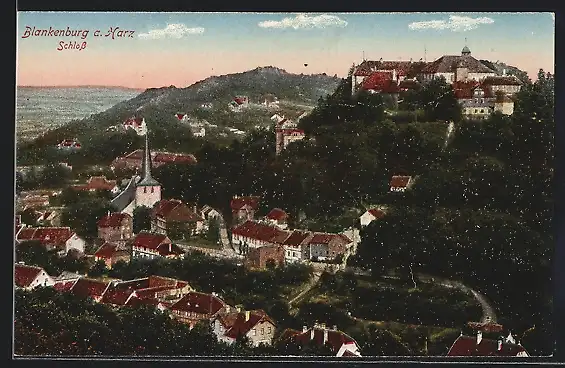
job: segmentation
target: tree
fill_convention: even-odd
[[[220,226],[219,221],[215,218],[210,218],[208,222],[208,226],[207,237],[208,240],[214,243],[218,243],[220,240]]]
[[[63,211],[61,218],[61,222],[64,226],[68,226],[75,230],[79,236],[92,237],[97,237],[97,223],[99,219],[105,215],[111,210],[109,202],[103,199],[94,197],[87,197],[67,206]]]
[[[98,260],[88,272],[88,276],[93,278],[97,278],[108,273],[108,270],[106,264],[103,260]]]
[[[134,209],[133,214],[133,232],[138,233],[143,230],[149,230],[151,227],[151,209],[145,206],[139,206]]]
[[[421,92],[421,100],[427,121],[452,121],[457,122],[461,120],[462,116],[462,110],[456,98],[451,85],[447,84],[444,78],[436,78],[425,84]]]

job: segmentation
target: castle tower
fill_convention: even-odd
[[[160,183],[151,176],[151,169],[152,165],[150,149],[149,148],[148,135],[146,132],[145,137],[145,144],[144,155],[142,161],[142,171],[141,180],[137,183],[135,197],[135,207],[144,206],[151,208],[158,202],[161,200],[161,188]]]

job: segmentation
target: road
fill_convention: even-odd
[[[496,323],[497,319],[494,309],[490,304],[485,296],[460,282],[438,277],[417,273],[415,275],[417,279],[421,282],[428,283],[434,283],[434,284],[449,288],[456,288],[460,290],[465,293],[470,293],[477,301],[481,305],[482,311],[482,315],[481,322],[485,323],[489,321],[495,323]],[[384,276],[384,278],[399,279],[399,277],[395,276]]]
[[[317,284],[319,280],[322,273],[317,271],[313,273],[311,278],[307,285],[306,285],[302,291],[301,291],[294,297],[288,302],[289,306],[291,307],[298,301]]]

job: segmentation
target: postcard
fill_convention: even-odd
[[[554,354],[552,294],[554,135],[554,13],[236,13],[18,12],[17,21],[16,204],[14,246],[14,357],[161,359],[219,358],[360,360],[385,358],[504,359],[521,362]]]

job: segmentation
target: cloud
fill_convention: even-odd
[[[343,27],[347,26],[348,22],[334,15],[330,15],[324,14],[315,16],[311,16],[306,14],[299,14],[294,17],[288,17],[279,21],[271,20],[263,21],[258,23],[258,26],[262,28],[272,28],[283,29],[287,28],[300,29],[327,28],[328,27]]]
[[[181,38],[187,35],[200,34],[204,33],[205,29],[201,27],[190,28],[183,24],[168,24],[164,29],[158,29],[150,30],[146,33],[142,33],[137,37],[144,39],[151,39],[174,38]]]
[[[475,29],[481,25],[494,23],[494,19],[487,17],[479,17],[475,18],[464,16],[456,16],[454,15],[449,17],[449,20],[435,20],[409,23],[409,29],[414,30],[423,30],[427,29],[440,30],[463,31],[467,31]]]

